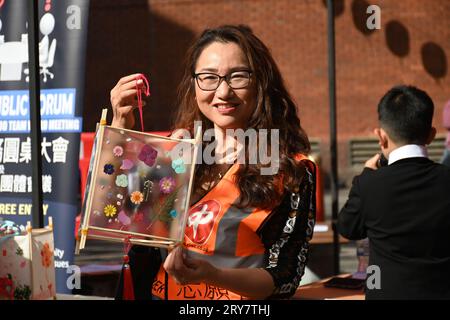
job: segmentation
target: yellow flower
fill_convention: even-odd
[[[117,211],[116,207],[113,205],[108,205],[104,208],[104,212],[105,216],[110,217],[112,217],[116,215]]]
[[[136,191],[131,194],[130,199],[133,204],[139,204],[144,200],[142,192]]]

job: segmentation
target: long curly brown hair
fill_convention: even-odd
[[[260,175],[262,164],[241,164],[236,174],[238,187],[240,191],[240,199],[236,205],[240,207],[248,207],[265,208],[272,207],[280,201],[280,192],[295,190],[300,184],[305,174],[305,168],[293,158],[298,154],[307,154],[310,150],[310,144],[307,136],[300,124],[300,120],[296,111],[296,106],[286,88],[280,72],[269,50],[258,37],[256,37],[248,26],[240,25],[225,25],[217,28],[205,30],[189,49],[187,53],[183,78],[178,89],[178,103],[179,107],[175,122],[174,129],[187,128],[193,137],[194,121],[202,121],[202,133],[206,130],[214,127],[213,123],[202,114],[195,100],[195,85],[194,76],[197,60],[204,49],[213,42],[230,43],[235,43],[243,50],[252,71],[252,81],[255,81],[256,93],[256,107],[245,129],[279,129],[279,171],[274,175]],[[205,163],[197,166],[194,188],[199,188],[202,184],[210,169]],[[247,160],[249,147],[245,147]]]

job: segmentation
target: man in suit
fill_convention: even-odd
[[[379,266],[380,289],[366,286],[366,299],[450,299],[450,168],[434,162],[428,159],[426,147],[434,138],[436,131],[432,126],[434,106],[430,97],[423,91],[411,86],[397,86],[387,92],[378,105],[379,128],[375,130],[383,154],[388,160],[388,165],[379,167],[380,155],[376,155],[367,161],[361,174],[355,177],[347,201],[338,217],[338,229],[343,236],[352,240],[358,240],[368,237],[370,246],[369,265]],[[369,280],[373,274],[368,273]]]

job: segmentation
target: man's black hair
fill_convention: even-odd
[[[432,100],[426,92],[412,86],[401,85],[392,88],[382,98],[378,106],[378,114],[381,127],[386,130],[390,137],[395,143],[408,144],[416,144],[423,145],[426,143],[432,128],[432,121],[434,109],[434,105]]]

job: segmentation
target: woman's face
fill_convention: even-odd
[[[197,81],[195,81],[195,91],[197,103],[202,113],[218,127],[222,129],[229,129],[246,128],[248,121],[256,107],[256,91],[253,79],[246,88],[236,89],[232,89],[225,80],[222,80],[218,88],[214,91],[205,91],[199,88]],[[224,76],[236,71],[250,70],[249,64],[244,53],[238,45],[232,42],[228,43],[214,42],[202,51],[197,61],[195,73],[211,72],[220,76]]]

